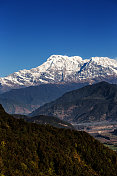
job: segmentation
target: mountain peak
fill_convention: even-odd
[[[88,59],[83,60],[80,56],[71,56],[71,57],[64,55],[51,55],[47,60],[46,62],[39,66],[30,70],[28,70],[24,69],[9,75],[9,76],[2,78],[0,78],[0,90],[5,91],[15,88],[19,88],[23,87],[34,86],[42,84],[54,83],[58,83],[65,82],[63,83],[74,82],[83,82],[88,80],[90,82],[94,82],[95,79],[104,80],[108,81],[107,78],[111,82],[110,78],[111,79],[116,81],[113,83],[117,82],[117,61],[113,59],[111,59],[107,57],[92,57],[92,58],[88,60]]]
[[[56,60],[77,60],[82,61],[83,59],[79,56],[73,56],[59,55],[51,55],[47,60],[47,61]]]
[[[113,64],[111,65],[116,64],[117,66],[117,61],[114,59],[112,59],[108,57],[91,57],[91,60],[98,63],[103,64]]]

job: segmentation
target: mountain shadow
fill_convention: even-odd
[[[117,119],[117,85],[113,84],[110,84],[106,82],[102,82],[95,84],[86,86],[82,88],[66,93],[63,96],[52,102],[44,105],[39,108],[30,114],[30,116],[36,116],[40,114],[52,116],[55,116],[70,122],[89,122],[96,121],[111,120],[116,121]]]

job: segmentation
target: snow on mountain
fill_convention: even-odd
[[[89,60],[90,61],[86,63],[85,67],[83,67],[83,69],[78,73],[78,77],[81,79],[91,79],[99,77],[103,77],[106,78],[110,76],[112,76],[116,77],[117,75],[117,61],[113,59],[111,59],[107,57],[93,57]]]
[[[77,56],[70,57],[66,56],[58,55],[53,55],[48,58],[46,62],[39,66],[30,70],[26,70],[26,69],[13,73],[6,77],[0,78],[0,82],[2,91],[5,91],[14,88],[33,86],[45,83],[49,83],[70,82],[76,82],[89,79],[93,79],[100,76],[100,77],[104,77],[111,76],[117,77],[117,61],[113,59],[111,59],[107,57],[92,57],[92,58],[88,60],[88,59],[83,60],[81,57]]]

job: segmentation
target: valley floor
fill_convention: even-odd
[[[78,130],[79,130],[85,131],[90,134],[106,146],[110,148],[115,151],[117,151],[117,135],[114,135],[113,132],[116,128],[117,130],[117,121],[112,122],[104,121],[105,122],[100,122],[86,123],[82,123],[78,124],[74,123],[72,125]]]

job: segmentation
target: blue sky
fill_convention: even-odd
[[[117,0],[0,0],[0,77],[5,76],[21,69],[29,69],[40,65],[45,62],[48,57],[53,54],[59,54],[71,56],[78,55],[85,59],[94,56],[106,56],[112,58],[117,58]]]

